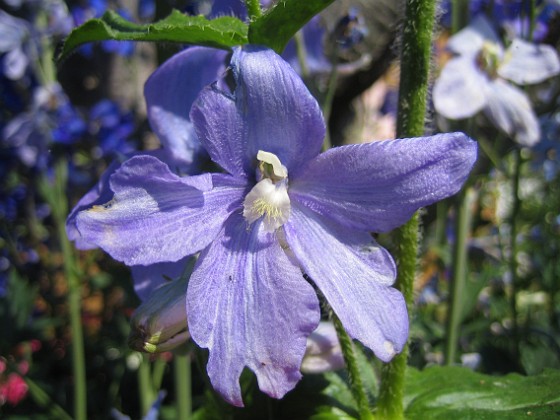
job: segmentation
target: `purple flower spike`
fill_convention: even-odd
[[[189,117],[204,149],[227,173],[182,178],[170,173],[155,158],[137,157],[128,161],[109,178],[114,199],[107,205],[79,212],[75,224],[84,241],[101,246],[116,258],[129,264],[149,264],[175,260],[201,251],[190,279],[186,296],[189,331],[194,342],[209,350],[208,373],[213,386],[231,404],[243,406],[238,377],[246,366],[255,373],[261,391],[278,399],[293,388],[301,376],[300,369],[307,339],[320,320],[319,302],[311,283],[317,285],[350,334],[375,352],[385,362],[402,350],[408,335],[408,319],[405,302],[400,292],[391,287],[396,277],[396,267],[389,253],[374,242],[368,231],[386,231],[406,222],[415,210],[458,192],[476,160],[477,143],[460,133],[341,147],[319,154],[326,128],[319,106],[294,70],[271,50],[247,45],[234,51],[230,67],[236,84],[232,91],[217,82],[203,90],[193,104]]]

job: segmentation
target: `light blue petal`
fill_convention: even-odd
[[[484,111],[487,116],[498,128],[502,130],[518,143],[529,147],[535,145],[540,139],[540,127],[534,111],[532,109],[530,101],[526,94],[518,88],[510,84],[503,80],[497,79],[489,84],[488,103]]]
[[[191,112],[191,118],[201,141],[213,160],[233,175],[247,174],[253,176],[256,165],[256,155],[259,150],[274,153],[291,174],[320,152],[325,132],[325,124],[318,104],[292,67],[272,50],[254,46],[247,46],[235,49],[231,62],[232,71],[236,86],[233,93],[219,91],[217,86],[203,91],[193,106]]]
[[[240,208],[245,190],[244,185],[228,176],[217,174],[213,175],[207,174],[181,178],[171,172],[166,164],[151,156],[135,156],[124,163],[110,178],[110,187],[115,195],[110,202],[79,212],[76,218],[76,225],[83,241],[99,246],[116,259],[128,265],[148,265],[159,262],[174,261],[193,254],[207,246],[219,232],[222,224],[232,211]]]
[[[314,159],[298,177],[291,179],[289,193],[292,203],[296,201],[315,211],[344,225],[368,231],[386,232],[405,223],[418,209],[454,194],[461,188],[477,158],[477,144],[462,133],[450,133],[427,137],[372,142],[367,144],[351,145],[331,149]]]
[[[318,325],[320,314],[318,299],[312,286],[305,281],[299,268],[291,263],[274,235],[261,230],[259,221],[249,229],[242,215],[234,213],[226,222],[223,229],[212,244],[201,255],[189,282],[187,293],[187,307],[189,330],[194,341],[200,346],[209,349],[208,374],[213,386],[228,402],[237,406],[243,406],[239,378],[244,366],[256,373],[259,388],[271,397],[280,398],[293,388],[301,377],[300,367],[306,346],[306,338]]]
[[[304,271],[319,288],[351,337],[359,340],[382,360],[386,362],[402,350],[408,336],[408,318],[406,304],[401,293],[390,286],[385,274],[390,268],[372,265],[370,260],[365,260],[355,253],[348,245],[353,243],[358,232],[341,227],[316,214],[302,206],[292,204],[292,212],[289,220],[285,226],[286,238],[291,250],[299,261]],[[328,250],[328,256],[324,253]]]
[[[502,77],[510,80],[520,85],[533,84],[541,82],[560,73],[560,62],[558,54],[554,48],[548,45],[540,44],[533,44],[517,38],[512,43],[506,52],[503,60],[498,69],[498,74]]]
[[[481,71],[476,65],[475,61],[470,57],[460,57],[449,60],[441,72],[434,85],[433,94],[433,101],[436,112],[447,118],[454,119],[463,119],[473,116],[481,110],[487,104],[486,91],[485,87],[489,82],[488,76]]]
[[[201,146],[189,117],[189,113],[192,105],[197,96],[203,88],[216,80],[225,70],[227,52],[211,48],[197,47],[192,47],[175,55],[158,68],[146,82],[144,92],[147,106],[148,118],[151,126],[170,156],[169,163],[177,167],[183,172],[192,173],[196,172],[197,160],[202,150]]]
[[[447,49],[457,54],[473,57],[475,55],[482,49],[484,42],[490,42],[496,45],[499,49],[503,51],[500,40],[489,20],[482,14],[478,14],[469,25],[448,39]]]

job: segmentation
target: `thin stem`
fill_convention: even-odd
[[[467,242],[470,229],[471,219],[471,214],[470,209],[474,192],[471,188],[462,190],[458,198],[459,202],[457,210],[455,230],[456,236],[453,251],[452,268],[453,272],[450,287],[450,297],[446,337],[445,356],[446,365],[452,365],[456,360],[460,324],[462,320],[462,312],[463,308],[462,303],[467,276],[468,265],[467,263],[468,249]]]
[[[360,420],[371,419],[375,419],[370,409],[369,402],[363,386],[363,384],[357,363],[354,351],[354,344],[346,332],[341,322],[333,312],[332,316],[333,322],[341,347],[343,355],[350,378],[351,390],[353,396],[357,404],[360,418]]]
[[[186,355],[175,355],[174,362],[174,374],[176,393],[177,420],[187,420],[191,418],[192,408],[191,372],[191,361],[190,357],[187,353]]]
[[[245,0],[245,2],[247,9],[248,14],[250,21],[253,21],[258,18],[262,15],[262,11],[259,0]]]
[[[154,363],[152,374],[152,386],[155,392],[161,388],[162,381],[167,366],[167,361],[162,357],[158,357]]]
[[[514,150],[514,174],[512,180],[512,186],[513,204],[510,225],[510,244],[509,269],[511,277],[510,309],[512,321],[512,337],[513,335],[512,349],[514,360],[518,361],[519,351],[519,332],[517,318],[516,298],[517,294],[518,279],[517,270],[518,272],[517,255],[517,232],[518,228],[517,221],[521,207],[521,201],[519,195],[519,187],[521,175],[521,169],[522,159],[520,149]]]
[[[150,356],[142,353],[137,353],[141,359],[137,372],[138,378],[138,390],[140,398],[140,405],[142,416],[145,416],[149,410],[156,397],[152,385]]]
[[[452,33],[456,33],[467,25],[470,17],[469,8],[469,0],[452,0],[452,18]]]
[[[55,187],[50,186],[49,181],[43,178],[41,188],[44,197],[51,207],[56,225],[59,242],[61,246],[63,257],[63,265],[66,278],[68,282],[68,296],[70,323],[72,334],[72,361],[74,380],[74,420],[85,420],[87,416],[86,378],[83,334],[81,316],[81,284],[77,274],[77,267],[75,254],[66,234],[65,221],[68,210],[67,198],[65,192],[67,181],[67,163],[61,160],[55,164]]]
[[[296,51],[298,62],[303,80],[307,80],[309,78],[310,74],[307,64],[306,58],[307,56],[307,51],[306,51],[304,35],[302,30],[299,30],[294,37],[296,47]]]
[[[402,31],[401,68],[397,122],[397,137],[418,136],[424,134],[424,127],[429,78],[431,50],[436,4],[436,0],[407,0],[404,23]],[[416,213],[410,221],[396,231],[398,269],[397,286],[403,294],[410,313],[413,301],[413,289],[418,249],[418,237],[419,219]],[[401,353],[383,368],[378,410],[383,418],[399,419],[404,417],[404,406],[403,402],[406,365],[408,354],[408,344],[406,344]]]

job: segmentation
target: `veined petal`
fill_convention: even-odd
[[[454,119],[461,119],[471,117],[481,110],[487,102],[485,86],[489,83],[488,76],[476,67],[476,63],[472,57],[460,57],[449,60],[441,72],[434,85],[433,94],[434,107],[438,113],[447,118]]]
[[[202,91],[192,108],[190,116],[200,140],[212,158],[216,162],[233,175],[254,174],[257,152],[261,150],[275,154],[286,167],[290,175],[306,162],[316,156],[320,151],[325,132],[325,124],[318,104],[294,70],[279,56],[271,50],[253,46],[246,46],[235,49],[231,62],[231,66],[236,85],[233,94],[219,90],[217,85]]]
[[[540,139],[540,129],[538,121],[534,112],[532,109],[530,101],[526,94],[518,88],[503,80],[495,79],[488,87],[488,103],[484,111],[488,118],[498,127],[520,144],[524,146],[534,146]]]
[[[389,287],[385,272],[391,270],[385,267],[376,267],[369,261],[365,261],[356,254],[349,245],[355,241],[355,236],[359,233],[339,226],[303,207],[297,205],[292,208],[292,215],[284,227],[288,244],[303,268],[323,294],[351,337],[359,340],[385,362],[401,351],[408,337],[408,317],[404,298],[396,289]],[[325,259],[325,250],[329,251],[329,257]]]
[[[110,201],[113,197],[113,192],[110,187],[109,182],[111,176],[121,165],[122,161],[114,160],[102,174],[100,179],[78,202],[72,210],[69,215],[66,222],[66,230],[68,238],[75,243],[76,248],[82,250],[87,250],[97,248],[95,244],[85,242],[81,236],[76,226],[76,218],[80,211],[86,210],[96,205],[101,205]],[[147,155],[155,157],[161,160],[167,157],[160,148],[156,150],[146,151],[135,153],[128,157],[143,155]]]
[[[121,163],[117,161],[113,161],[102,175],[97,184],[80,199],[69,215],[66,222],[66,232],[69,240],[74,241],[77,249],[84,250],[93,249],[97,247],[95,244],[86,242],[82,237],[76,226],[76,219],[79,213],[95,205],[101,205],[110,201],[113,196],[113,193],[109,186],[109,181],[110,177],[121,165]]]
[[[538,83],[547,79],[560,73],[560,62],[558,54],[554,48],[548,45],[530,43],[517,38],[512,43],[507,50],[503,60],[498,69],[498,74],[502,77],[521,85]]]
[[[477,157],[477,144],[462,133],[448,133],[434,136],[383,141],[338,147],[325,152],[312,161],[299,177],[291,181],[289,192],[292,202],[297,201],[317,212],[347,226],[374,232],[386,232],[405,223],[418,209],[454,194],[459,190],[466,179]]]
[[[147,81],[144,88],[149,122],[152,128],[176,165],[192,174],[191,166],[196,165],[196,158],[202,148],[189,117],[190,108],[197,96],[203,88],[213,82],[225,71],[227,51],[201,47],[191,47],[175,55],[158,68]]]
[[[176,262],[165,262],[152,264],[147,266],[141,265],[136,265],[131,267],[131,272],[133,279],[135,292],[141,301],[146,301],[157,288],[166,283],[171,279],[175,279],[179,277],[184,273],[189,258],[188,256]]]
[[[213,243],[202,253],[191,277],[187,293],[187,312],[189,316],[189,330],[194,341],[202,347],[209,349],[208,374],[215,389],[229,402],[238,406],[243,405],[239,383],[239,376],[245,366],[255,372],[260,390],[275,398],[279,398],[292,389],[301,377],[299,370],[306,346],[306,338],[317,326],[320,314],[318,300],[312,287],[304,279],[300,269],[291,263],[273,234],[269,234],[260,229],[259,221],[248,231],[246,221],[238,214],[234,214],[224,223],[224,228]]]
[[[110,178],[110,186],[115,195],[110,202],[80,212],[76,219],[77,228],[83,240],[101,247],[114,258],[128,265],[147,265],[159,262],[179,260],[187,255],[191,255],[207,246],[214,238],[220,230],[223,222],[231,212],[240,207],[246,187],[229,176],[207,174],[181,178],[171,172],[168,166],[157,159],[149,156],[136,156],[124,163]]]

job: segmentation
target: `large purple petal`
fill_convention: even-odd
[[[197,96],[203,88],[218,79],[225,70],[227,52],[215,49],[202,47],[192,47],[175,55],[158,68],[146,82],[144,90],[147,106],[148,118],[152,128],[176,165],[190,173],[194,173],[191,166],[196,165],[197,156],[201,151],[201,146],[189,117],[190,108]]]
[[[503,80],[499,79],[495,79],[488,85],[488,103],[484,110],[484,112],[493,123],[520,144],[524,146],[534,146],[540,139],[540,128],[538,120],[532,108],[529,98],[522,90]]]
[[[481,71],[477,66],[474,59],[470,57],[460,57],[449,60],[441,72],[434,85],[433,94],[434,107],[439,114],[447,118],[454,119],[461,119],[473,116],[481,110],[487,104],[486,91],[485,87],[489,82],[488,76]]]
[[[209,349],[208,373],[213,386],[228,402],[239,406],[243,405],[239,383],[239,376],[245,366],[255,372],[260,389],[272,397],[279,398],[292,389],[301,377],[299,370],[306,346],[306,338],[318,324],[320,311],[317,297],[312,287],[304,279],[300,269],[291,263],[273,234],[263,233],[258,223],[249,229],[243,217],[235,213],[226,222],[223,229],[215,241],[202,253],[189,282],[187,294],[187,308],[189,328],[192,337],[198,345]]]
[[[408,318],[406,304],[400,292],[389,286],[393,279],[388,278],[386,273],[391,271],[391,267],[376,266],[371,259],[364,259],[353,250],[358,232],[343,228],[319,216],[299,205],[293,205],[290,219],[284,226],[288,244],[303,268],[322,292],[350,336],[361,341],[364,345],[373,350],[377,357],[386,362],[402,350],[408,336]]]
[[[344,225],[375,232],[386,232],[406,222],[416,210],[456,193],[465,181],[477,157],[477,144],[462,133],[452,133],[426,137],[383,141],[338,147],[325,152],[312,161],[299,177],[291,180],[289,192],[292,202],[297,201],[319,213],[335,220]]]
[[[219,90],[217,85],[204,90],[191,108],[191,117],[200,140],[214,161],[234,175],[253,175],[257,152],[261,150],[276,154],[291,174],[319,153],[325,133],[325,124],[318,104],[291,66],[271,50],[253,46],[235,49],[231,62],[232,71],[236,84],[233,94]]]
[[[109,182],[111,176],[121,165],[122,161],[114,160],[102,174],[100,179],[78,202],[72,210],[69,215],[66,222],[66,230],[68,238],[75,243],[76,249],[85,250],[97,248],[95,244],[85,242],[78,231],[76,224],[76,218],[79,213],[96,205],[101,205],[110,201],[113,197],[113,192],[110,187]],[[156,157],[161,160],[167,156],[163,153],[161,149],[146,151],[135,153],[128,157],[136,155],[147,155]]]
[[[83,240],[101,247],[114,258],[129,265],[146,265],[167,261],[175,261],[199,251],[208,245],[221,229],[221,225],[231,212],[240,207],[245,190],[245,185],[227,175],[213,175],[207,174],[181,178],[171,172],[168,166],[157,159],[149,156],[136,156],[127,161],[110,177],[110,186],[115,195],[110,202],[100,206],[95,206],[78,214],[76,220],[76,226]]]

